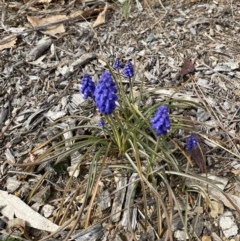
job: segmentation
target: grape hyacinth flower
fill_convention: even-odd
[[[99,123],[98,121],[98,126],[102,128],[106,127],[105,126],[105,122],[103,118],[100,118]]]
[[[189,150],[195,147],[196,145],[197,147],[198,142],[195,134],[191,133],[186,142],[186,150]]]
[[[83,76],[83,77],[81,81],[82,85],[80,91],[83,95],[85,100],[86,99],[89,97],[93,99],[94,99],[95,85],[93,81],[92,80],[91,76],[86,73]]]
[[[115,86],[115,84],[111,75],[110,72],[106,71],[101,75],[98,85],[96,87],[95,93],[95,97],[96,105],[98,109],[102,114],[109,115],[113,112],[116,107],[116,102],[118,98],[117,95],[117,90]]]
[[[126,78],[130,78],[134,76],[134,69],[132,63],[129,61],[127,61],[123,70],[124,75]]]
[[[168,107],[163,105],[159,107],[155,115],[151,120],[152,128],[155,132],[157,136],[159,136],[163,134],[166,135],[168,130],[169,130],[170,126],[169,109]]]
[[[113,66],[116,70],[120,70],[122,67],[120,62],[119,59],[115,59]]]

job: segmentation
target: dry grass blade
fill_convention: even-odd
[[[92,196],[89,204],[89,208],[86,216],[85,227],[86,228],[87,228],[89,224],[90,216],[91,212],[95,197],[96,197],[98,189],[98,187],[101,177],[104,166],[107,159],[107,157],[109,150],[111,146],[111,144],[110,142],[107,148],[105,156],[103,158],[100,168],[98,176],[96,180],[95,185],[93,189]]]
[[[240,138],[231,134],[230,132],[226,130],[219,119],[217,113],[214,112],[209,105],[207,105],[205,101],[203,99],[198,93],[196,89],[195,84],[194,86],[195,92],[197,95],[199,99],[204,106],[208,112],[209,115],[215,120],[216,120],[219,126],[222,130],[230,136],[235,139],[240,140]],[[203,92],[202,92],[200,87],[198,86],[197,85],[199,92],[200,90],[200,93],[204,96]]]
[[[16,17],[19,17],[17,16],[21,15],[29,8],[39,1],[40,0],[31,0],[29,1],[20,7],[20,9],[19,9]]]
[[[1,24],[3,29],[7,32],[8,30],[4,23],[5,22],[6,14],[8,6],[8,2],[6,5],[5,3],[2,9]]]

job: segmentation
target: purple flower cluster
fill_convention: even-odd
[[[190,150],[196,146],[197,146],[198,142],[195,134],[191,133],[186,142],[186,150]]]
[[[132,78],[134,75],[134,69],[132,63],[129,61],[127,61],[124,67],[123,72],[124,76],[127,78]],[[122,65],[119,59],[116,59],[114,62],[113,66],[116,70],[120,70],[122,67]]]
[[[125,77],[128,78],[132,78],[134,75],[134,69],[132,63],[130,61],[126,61],[128,62],[126,63],[124,68],[123,71]]]
[[[112,113],[116,107],[116,102],[118,98],[117,95],[117,90],[111,74],[107,71],[105,71],[101,76],[98,84],[96,87],[95,93],[95,97],[96,105],[99,111],[103,114],[108,115],[112,114]]]
[[[169,130],[170,126],[169,109],[169,108],[163,105],[164,106],[160,106],[155,114],[155,115],[151,120],[152,128],[155,132],[157,136],[164,135],[162,134],[166,135],[168,130]]]
[[[92,80],[91,76],[89,76],[86,72],[83,76],[83,77],[81,81],[82,87],[81,85],[80,91],[83,95],[85,100],[89,97],[93,99],[96,103],[96,105],[98,109],[102,114],[109,115],[113,112],[116,107],[116,102],[118,99],[117,94],[117,90],[114,83],[111,73],[107,71],[105,71],[101,76],[99,80],[99,82],[96,87],[94,83]],[[128,78],[130,78],[134,76],[134,69],[132,63],[128,60],[123,70],[124,76]],[[118,58],[114,62],[113,67],[118,70],[122,69],[122,65]]]
[[[82,85],[80,89],[80,91],[83,95],[85,100],[89,97],[95,100],[98,110],[103,114],[108,115],[112,113],[116,107],[117,95],[117,90],[111,74],[107,71],[105,71],[100,77],[98,85],[96,87],[91,77],[87,74],[84,74],[82,79],[81,81]]]
[[[120,70],[122,67],[122,66],[119,59],[116,59],[114,62],[113,66],[116,70]]]
[[[91,76],[89,76],[86,72],[83,76],[82,81],[81,80],[82,85],[80,91],[83,95],[85,100],[86,99],[89,97],[93,99],[94,99],[95,85],[93,81],[92,80]]]

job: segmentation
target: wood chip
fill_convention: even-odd
[[[111,208],[111,199],[110,194],[108,190],[105,190],[101,192],[100,195],[100,210],[103,211],[109,208],[110,206]]]
[[[120,220],[121,212],[123,204],[125,198],[125,194],[127,189],[126,187],[124,188],[122,187],[126,186],[127,182],[127,177],[122,177],[120,173],[115,173],[117,176],[117,178],[115,178],[115,182],[117,183],[116,191],[112,206],[111,215],[111,221],[114,222],[114,223],[119,221]]]
[[[36,47],[32,49],[28,55],[26,56],[26,60],[29,61],[33,61],[40,57],[50,46],[52,43],[52,42],[51,38],[44,36],[46,37],[44,37],[37,43]]]
[[[76,60],[71,64],[70,68],[73,67],[77,66],[81,66],[88,63],[92,60],[96,58],[96,54],[92,53],[86,53],[88,54],[83,54],[80,58]]]
[[[133,173],[130,178],[129,181],[130,184],[129,185],[127,189],[126,199],[125,203],[124,208],[127,208],[130,204],[130,206],[132,205],[134,201],[135,189],[135,183],[134,181],[138,178],[138,174],[137,173]],[[133,212],[133,208],[130,208],[130,212],[129,210],[125,210],[123,214],[123,216],[121,222],[122,225],[126,230],[131,231],[134,227],[131,228],[130,225],[132,225],[132,222],[129,223],[130,220],[131,222],[133,217],[134,219]],[[134,191],[133,189],[134,187]]]
[[[85,241],[100,240],[103,235],[103,228],[101,224],[97,224],[83,231],[78,231],[78,234],[73,235],[71,238],[76,240],[77,241]]]

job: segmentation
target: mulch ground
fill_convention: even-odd
[[[1,3],[2,24],[0,28],[1,37],[0,42],[1,57],[0,62],[0,139],[1,191],[14,195],[27,202],[26,197],[37,182],[36,176],[28,176],[22,172],[30,172],[41,176],[52,167],[37,165],[38,169],[30,170],[27,163],[36,161],[38,156],[46,150],[46,146],[40,146],[55,135],[70,127],[78,126],[79,122],[60,118],[75,115],[84,115],[91,118],[93,122],[98,123],[98,116],[92,112],[93,105],[92,101],[85,101],[79,93],[79,84],[83,73],[87,72],[97,81],[103,70],[117,58],[123,61],[132,60],[136,69],[136,80],[144,80],[144,87],[152,93],[145,102],[155,103],[171,95],[176,91],[174,97],[200,103],[206,111],[199,108],[190,113],[191,118],[197,122],[196,129],[207,136],[212,136],[210,141],[205,140],[207,167],[208,173],[225,181],[223,189],[234,201],[236,205],[240,205],[239,162],[239,138],[240,54],[240,3],[236,1],[219,0],[213,1],[188,0],[182,1],[173,0],[151,1],[147,3],[133,3],[129,17],[125,19],[117,3],[107,3],[100,1],[75,1],[69,2],[52,0],[39,3],[37,1]],[[210,196],[215,206],[206,210],[202,200],[200,206],[195,199],[189,209],[189,227],[193,229],[197,240],[239,240],[240,221],[238,212],[223,198],[213,191]],[[50,170],[49,182],[44,182],[36,192],[38,194],[29,205],[51,221],[57,220],[56,224],[61,225],[60,218],[55,219],[56,211],[63,193],[64,186],[69,178],[67,172],[55,174]],[[133,240],[133,235],[129,230],[121,229],[121,215],[116,222],[106,216],[111,215],[111,207],[104,211],[96,205],[91,221],[95,229],[82,233],[76,240],[92,240],[89,233],[98,240]],[[142,227],[139,214],[138,225],[134,227],[135,240],[157,240],[155,204],[149,196],[149,216],[153,221],[147,230]],[[40,232],[27,231],[24,225],[18,221],[12,226],[24,233],[26,239],[34,237],[36,241],[46,236],[48,229]],[[173,228],[174,240],[184,240],[184,231],[177,213],[173,218]],[[87,163],[73,182],[68,194],[74,196],[74,189],[85,185],[84,177],[87,173]],[[106,178],[102,184],[111,194],[118,187],[111,177]],[[62,168],[69,168],[82,153],[76,152]],[[9,225],[9,219],[15,219],[17,215],[8,216],[1,211],[3,223]],[[82,129],[59,137],[59,141],[81,133]],[[79,207],[76,203],[71,208],[69,217],[74,214]],[[56,240],[63,240],[67,231],[54,236]],[[142,205],[136,194],[135,204],[141,212]],[[195,165],[190,169],[198,174],[199,168]],[[80,204],[84,188],[77,196]],[[13,232],[2,225],[2,232]],[[75,229],[82,230],[83,220]],[[68,199],[62,208],[67,211]],[[55,143],[48,143],[48,148]],[[17,166],[13,163],[26,164]],[[105,14],[99,18],[101,11]],[[130,182],[128,178],[122,182]],[[179,203],[185,203],[183,198]],[[114,200],[114,195],[109,199]]]

